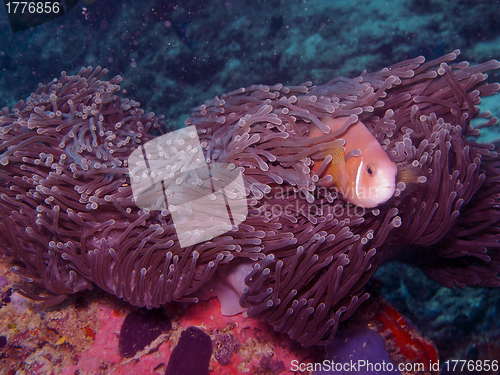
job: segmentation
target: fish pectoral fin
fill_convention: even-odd
[[[329,154],[330,154],[332,158],[328,172],[332,177],[334,182],[337,187],[342,187],[345,180],[347,171],[346,170],[346,165],[344,152],[342,144],[338,144],[333,146],[330,150]]]

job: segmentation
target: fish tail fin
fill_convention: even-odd
[[[419,183],[422,183],[426,181],[426,176],[425,178],[424,173],[421,168],[411,165],[413,164],[409,164],[402,167],[398,167],[398,171],[396,179],[396,184],[401,182],[407,185],[411,185]]]

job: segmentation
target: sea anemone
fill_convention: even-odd
[[[21,294],[51,303],[61,302],[66,295],[97,286],[135,305],[154,308],[173,300],[195,302],[203,294],[203,287],[243,265],[248,267],[239,302],[249,316],[256,316],[303,345],[326,344],[333,339],[339,323],[347,319],[370,296],[363,288],[381,261],[395,255],[422,266],[427,274],[448,286],[463,285],[500,286],[499,222],[500,164],[493,144],[479,144],[472,139],[480,132],[469,124],[472,118],[482,116],[477,108],[481,96],[493,95],[500,87],[497,83],[487,83],[484,71],[500,68],[495,60],[475,66],[455,61],[460,51],[456,51],[428,63],[421,56],[353,79],[339,77],[319,87],[307,82],[299,86],[255,85],[221,95],[196,108],[185,125],[196,127],[206,163],[232,165],[244,175],[248,209],[246,220],[228,232],[188,247],[180,246],[168,205],[157,210],[136,207],[128,173],[128,157],[134,150],[165,131],[159,117],[143,113],[138,104],[118,97],[120,77],[101,82],[105,70],[88,68],[42,85],[25,101],[2,111],[0,138],[0,248],[13,256],[17,263],[15,270],[25,283],[16,286]],[[334,189],[321,187],[329,160],[324,153],[340,139],[342,132],[328,132],[320,118],[346,117],[345,128],[361,119],[384,148],[399,170],[395,196],[377,208],[367,209],[349,204]],[[307,138],[313,125],[325,131],[321,137]],[[497,123],[494,117],[480,126],[486,127]],[[311,169],[313,163],[321,164],[316,174]],[[44,287],[50,295],[33,287]]]

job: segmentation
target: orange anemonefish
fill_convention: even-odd
[[[367,128],[360,120],[349,126],[345,132],[338,136],[345,141],[344,148],[339,144],[324,152],[326,156],[331,154],[332,160],[328,166],[319,177],[330,175],[334,179],[322,185],[328,187],[336,187],[346,200],[351,203],[362,207],[369,208],[375,207],[385,202],[394,195],[396,186],[396,178],[398,171],[395,163],[391,161],[384,149]],[[333,131],[339,130],[348,118],[346,117],[333,118],[327,117],[321,121]],[[309,131],[309,138],[317,137],[325,134],[319,128],[315,127]],[[321,161],[316,161],[311,170],[316,173],[320,169]],[[354,155],[345,160],[348,153]]]

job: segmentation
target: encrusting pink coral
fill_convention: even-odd
[[[51,303],[61,302],[68,294],[91,288],[93,284],[135,305],[154,308],[173,300],[196,302],[203,286],[217,275],[230,272],[234,266],[250,265],[240,302],[250,316],[255,316],[304,345],[325,344],[332,340],[339,323],[345,320],[370,296],[363,289],[382,259],[404,248],[426,254],[425,273],[447,285],[500,286],[499,219],[500,169],[494,145],[480,144],[470,139],[480,132],[470,126],[470,120],[478,115],[480,97],[494,94],[499,88],[498,83],[487,83],[485,71],[499,68],[500,64],[494,60],[475,66],[456,61],[459,50],[432,61],[419,57],[352,79],[339,77],[319,87],[307,82],[299,86],[259,85],[242,88],[203,103],[185,123],[196,127],[207,163],[232,163],[243,172],[249,207],[247,219],[235,230],[186,248],[180,247],[169,210],[152,211],[135,206],[126,161],[132,151],[165,131],[158,117],[140,111],[138,103],[118,97],[120,77],[101,82],[105,70],[88,68],[71,77],[65,74],[40,88],[11,109],[3,108],[0,119],[0,248],[17,260],[16,271],[25,283],[16,287],[25,295]],[[326,128],[319,119],[347,117],[346,128],[360,119],[384,148],[402,176],[413,168],[415,179],[398,181],[393,198],[373,209],[350,205],[333,189],[320,186],[324,177],[310,170],[319,163],[319,171],[324,171],[329,161],[324,154],[342,136],[333,132],[317,138],[307,138],[312,127]],[[494,117],[481,126],[496,124]],[[32,286],[48,289],[49,295]]]

